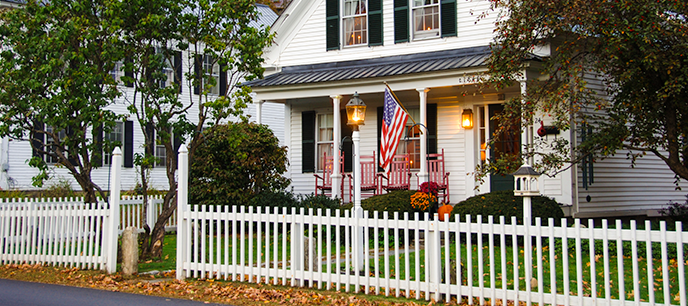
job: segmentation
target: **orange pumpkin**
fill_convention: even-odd
[[[445,204],[438,209],[439,219],[441,221],[445,221],[444,219],[444,215],[446,214],[450,216],[453,209],[453,206],[449,205],[450,204]]]

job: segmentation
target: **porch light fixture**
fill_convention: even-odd
[[[461,126],[465,129],[472,129],[473,127],[473,114],[472,109],[468,108],[466,108],[465,110],[464,108],[461,118]]]
[[[353,125],[355,130],[357,126],[364,125],[365,117],[366,106],[364,102],[359,97],[357,91],[353,96],[346,105],[347,116],[348,120],[347,125]]]

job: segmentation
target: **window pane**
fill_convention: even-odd
[[[323,159],[323,154],[327,151],[328,156],[332,156],[333,152],[333,143],[334,145],[333,136],[333,114],[318,114],[317,117],[318,134],[317,135],[317,154],[316,158],[317,170],[322,171],[324,166]]]
[[[112,152],[115,147],[122,146],[124,142],[123,135],[124,135],[123,130],[123,122],[116,122],[113,130],[103,136],[104,141],[109,142],[108,145],[103,147],[104,150],[103,155],[103,160],[102,165],[109,165],[111,161]]]

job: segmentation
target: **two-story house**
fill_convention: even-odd
[[[491,148],[487,144],[498,124],[492,117],[502,111],[504,101],[521,95],[526,85],[525,81],[500,91],[481,90],[477,85],[486,70],[485,60],[490,53],[489,45],[493,40],[494,23],[500,12],[491,11],[489,1],[425,0],[293,0],[271,28],[276,34],[275,43],[265,54],[267,72],[265,79],[251,82],[256,100],[285,104],[285,143],[289,148],[289,175],[296,193],[314,193],[314,174],[323,170],[322,155],[338,154],[342,138],[351,134],[351,129],[347,127],[344,106],[356,91],[367,105],[365,125],[360,127],[361,139],[361,154],[379,154],[380,130],[386,81],[408,110],[409,115],[427,127],[427,134],[409,120],[396,152],[410,154],[412,170],[422,182],[427,173],[424,164],[426,154],[444,150],[452,204],[474,195],[502,189],[513,189],[513,177],[492,175],[482,183],[477,183],[472,175],[476,167],[499,152],[518,153],[522,145],[533,140],[533,128],[513,132],[513,137],[504,137]],[[539,181],[541,193],[571,207],[571,213],[577,216],[643,215],[660,208],[671,200],[681,200],[683,196],[675,189],[673,173],[659,160],[650,157],[642,158],[634,168],[621,152],[615,157],[596,162],[593,167],[573,167],[553,177],[544,177]],[[343,145],[346,171],[352,171],[350,145]],[[474,123],[472,128],[461,127],[461,118],[463,113],[472,114]],[[573,129],[551,137],[578,138]],[[537,69],[524,72],[526,79],[539,78]],[[549,50],[541,50],[532,58],[547,57]],[[418,183],[414,176],[412,189]]]
[[[122,186],[123,190],[132,190],[140,180],[133,162],[136,153],[142,153],[147,149],[154,153],[161,161],[151,171],[151,188],[167,189],[167,180],[165,172],[164,158],[165,151],[163,146],[154,145],[150,148],[144,148],[144,136],[137,120],[133,115],[129,115],[129,119],[117,123],[115,129],[110,133],[99,136],[114,141],[119,141],[122,145],[123,157]],[[34,169],[28,166],[27,161],[32,155],[31,143],[27,140],[14,140],[7,138],[3,138],[0,143],[0,189],[34,189],[31,178],[38,172]],[[249,104],[244,113],[251,116],[251,121],[256,121],[269,125],[279,139],[284,139],[284,105],[276,103]],[[189,89],[187,81],[183,71],[194,71],[193,64],[188,60],[189,56],[176,52],[174,58],[174,64],[164,68],[167,79],[165,86],[171,85],[174,80],[181,80],[182,88],[179,99],[183,101],[198,101],[197,97],[192,99],[192,95],[199,95],[197,91]],[[123,95],[109,108],[119,114],[130,114],[126,107],[132,102],[134,89],[132,84],[120,83],[119,88]],[[107,190],[109,173],[110,152],[103,152],[103,159],[98,167],[92,171],[92,180],[102,188]],[[53,172],[53,180],[46,182],[47,187],[59,180],[67,180],[74,189],[81,188],[64,167],[60,167],[47,156],[43,156],[44,160],[50,165]],[[215,78],[218,86],[214,87],[208,97],[212,99],[222,92],[222,88],[227,86],[227,78],[216,63],[213,67],[204,64],[203,68]],[[279,17],[268,6],[257,4],[257,8],[261,17],[250,25],[257,27],[269,26]],[[119,65],[110,72],[113,78],[118,80],[125,74]],[[198,107],[192,107],[187,115],[190,120],[198,120]],[[0,1],[12,7],[17,7],[18,3],[13,1]]]

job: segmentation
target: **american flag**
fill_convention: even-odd
[[[381,155],[380,162],[381,167],[388,171],[388,167],[394,156],[400,139],[407,121],[408,115],[399,105],[398,101],[392,96],[388,89],[385,89],[385,99],[383,116],[380,151]]]

